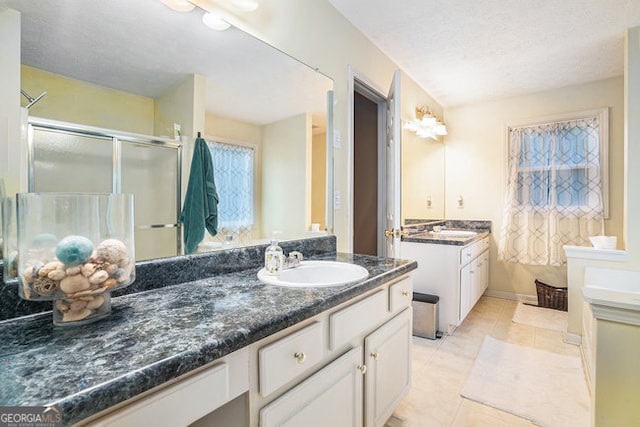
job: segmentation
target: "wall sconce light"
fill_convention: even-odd
[[[447,131],[444,122],[437,117],[431,110],[429,107],[424,107],[416,108],[416,118],[410,121],[404,123],[404,128],[416,133],[417,136],[421,138],[430,138],[437,140],[439,136],[447,135]]]

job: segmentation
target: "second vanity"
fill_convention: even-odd
[[[327,253],[313,258],[355,263],[368,269],[370,277],[355,284],[323,288],[289,288],[259,283],[255,267],[115,297],[111,318],[79,328],[54,328],[48,314],[36,314],[0,322],[2,381],[0,388],[0,406],[56,405],[62,412],[64,425],[223,425],[227,426],[322,425],[382,426],[409,389],[411,374],[411,303],[413,262],[346,254]],[[187,264],[198,258],[180,257]]]
[[[419,266],[413,275],[415,292],[439,296],[438,321],[438,329],[451,335],[461,323],[487,288],[489,283],[490,221],[440,221],[438,222],[421,222],[402,228],[408,231],[408,236],[401,238],[401,254],[403,258],[417,260]],[[432,232],[434,225],[443,227],[443,231],[450,231],[450,233],[442,233]],[[452,230],[465,230],[457,234]],[[469,231],[476,233],[465,233]]]

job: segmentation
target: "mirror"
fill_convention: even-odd
[[[327,223],[326,186],[327,179],[326,162],[327,92],[333,89],[332,80],[272,47],[233,27],[225,31],[211,30],[202,23],[203,10],[180,13],[169,9],[158,0],[66,0],[35,2],[20,0],[5,0],[4,5],[21,12],[21,88],[28,94],[21,98],[23,107],[46,90],[47,94],[30,106],[28,115],[73,123],[161,137],[173,138],[179,124],[183,146],[183,176],[187,176],[193,136],[200,131],[208,142],[236,143],[254,148],[255,164],[253,225],[243,239],[238,239],[238,230],[222,230],[215,239],[207,238],[212,248],[220,247],[228,234],[245,244],[262,243],[276,233],[283,239],[309,236],[311,225],[317,223],[322,231]],[[138,261],[163,255],[142,253],[136,248]],[[187,189],[183,178],[182,193]]]

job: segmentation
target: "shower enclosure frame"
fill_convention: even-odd
[[[135,229],[176,228],[176,255],[183,255],[182,234],[182,228],[177,217],[180,213],[182,200],[182,145],[179,141],[166,138],[131,133],[115,130],[95,127],[43,118],[29,116],[27,120],[27,186],[29,192],[35,192],[35,151],[34,134],[36,128],[61,133],[78,136],[100,138],[106,140],[111,140],[112,148],[112,161],[111,170],[112,174],[111,193],[122,193],[122,142],[138,145],[172,149],[176,150],[176,217],[174,223],[136,225]]]

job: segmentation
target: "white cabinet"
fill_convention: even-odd
[[[259,363],[260,390],[264,391],[262,387],[263,369],[290,365],[291,356],[298,347],[289,343],[301,341],[300,337],[313,336],[310,332],[324,322],[328,327],[329,340],[321,370],[308,369],[306,378],[296,385],[295,378],[269,396],[262,393],[264,403],[258,417],[260,427],[283,426],[353,426],[382,427],[405,395],[409,392],[411,384],[411,359],[412,311],[411,305],[412,278],[404,278],[382,287],[361,299],[320,316],[314,323],[267,345],[260,350],[261,360],[264,353],[273,354],[269,364]],[[295,372],[292,365],[284,374],[273,372],[273,384],[283,384],[291,378],[287,372]]]
[[[392,414],[402,398],[407,394],[411,386],[411,346],[412,324],[412,310],[407,308],[403,312],[371,334],[365,340],[365,365],[367,369],[365,377],[365,426],[383,426]]]
[[[285,427],[290,426],[320,427],[331,426],[358,427],[362,426],[363,382],[362,347],[356,347],[345,354],[297,386],[290,390],[260,411],[260,426],[264,427],[279,426]]]
[[[460,269],[460,312],[459,323],[464,320],[475,304],[482,295],[488,286],[488,275],[489,271],[488,266],[488,251],[486,250],[478,255]]]
[[[489,262],[489,235],[481,239],[464,246],[433,243],[401,242],[401,258],[418,260],[418,267],[413,273],[413,288],[415,292],[435,295],[439,296],[439,328],[450,335],[464,319],[488,286]]]

